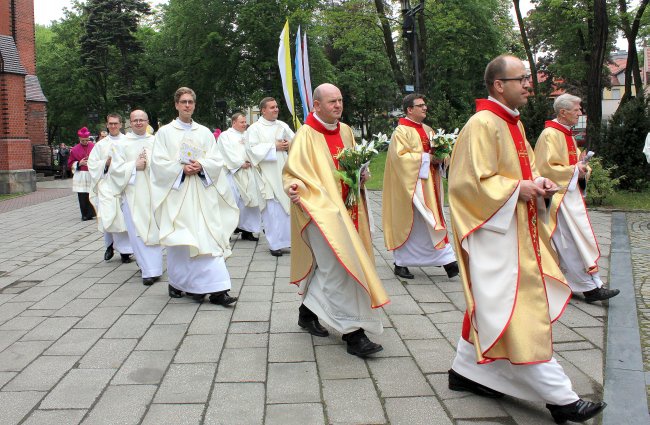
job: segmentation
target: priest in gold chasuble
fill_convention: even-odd
[[[554,100],[554,108],[558,118],[545,122],[545,128],[539,137],[535,146],[535,155],[537,168],[541,174],[547,176],[560,186],[560,190],[552,199],[548,226],[541,228],[542,241],[549,245],[549,249],[557,254],[560,267],[574,293],[582,292],[587,302],[602,301],[616,296],[620,291],[604,288],[599,273],[597,262],[600,256],[599,246],[592,227],[584,200],[582,188],[586,188],[587,179],[589,168],[575,141],[571,129],[582,115],[580,105],[581,99],[566,92]]]
[[[348,353],[363,357],[383,350],[382,346],[369,340],[364,331],[377,334],[383,331],[380,315],[375,309],[385,305],[389,300],[375,269],[367,207],[363,198],[356,208],[346,209],[343,196],[347,188],[335,174],[338,162],[334,157],[342,148],[355,146],[351,127],[339,122],[342,111],[342,98],[339,89],[330,84],[323,84],[314,91],[314,109],[296,135],[284,171],[284,186],[291,200],[291,282],[299,286],[303,299],[299,311],[298,325],[316,336],[328,336],[328,330],[320,324],[319,318],[343,335]]]
[[[556,421],[585,420],[597,414],[604,408],[603,404],[584,401],[573,391],[570,380],[553,356],[552,323],[559,318],[570,299],[571,292],[551,254],[540,240],[538,230],[545,211],[545,200],[557,192],[557,185],[536,172],[534,154],[526,139],[517,108],[527,104],[529,77],[521,60],[510,56],[500,56],[488,64],[484,77],[491,97],[477,101],[477,111],[462,129],[451,157],[449,180],[449,194],[454,243],[458,255],[467,308],[455,359],[449,374],[449,386],[452,390],[473,392],[479,395],[496,398],[505,394],[524,399],[544,402]]]
[[[445,172],[443,161],[433,155],[435,149],[431,145],[430,139],[433,135],[433,130],[422,122],[426,118],[427,106],[423,96],[415,93],[406,96],[403,101],[403,107],[406,117],[400,118],[399,123],[392,136],[387,155],[384,173],[382,208],[383,231],[387,249],[393,252],[395,275],[412,280],[415,276],[409,271],[408,266],[443,266],[448,277],[458,276],[458,267],[452,247],[448,240],[447,227],[443,212],[444,195],[441,175]]]

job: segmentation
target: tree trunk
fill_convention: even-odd
[[[521,14],[520,4],[520,0],[513,0],[514,7],[523,45],[529,62],[532,80],[532,86],[535,94],[539,94],[537,91],[538,81],[536,64],[532,52],[525,28],[524,20]]]
[[[602,70],[605,58],[608,36],[608,20],[606,0],[593,0],[593,23],[592,44],[587,82],[587,147],[598,147],[600,137],[602,114],[602,93],[603,87],[602,74]]]
[[[636,46],[636,41],[642,17],[649,0],[642,0],[637,11],[632,26],[630,23],[627,8],[627,0],[619,0],[618,5],[621,22],[621,28],[628,43],[628,53],[626,62],[625,77],[625,85],[624,94],[619,105],[619,108],[630,99],[632,98],[632,81],[634,83],[637,96],[643,93],[641,74],[639,68]]]
[[[395,80],[401,91],[404,87],[405,81],[397,59],[394,42],[393,43],[392,33],[389,22],[386,16],[384,4],[384,0],[376,0],[374,1],[379,19],[380,20],[384,38],[384,43],[386,51]]]

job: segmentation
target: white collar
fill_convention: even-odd
[[[275,125],[279,123],[279,120],[270,121],[266,119],[262,116],[261,115],[258,119],[258,123],[259,122],[263,125],[267,126],[271,126]]]
[[[191,123],[186,123],[180,120],[180,118],[176,118],[176,122],[180,127],[181,128],[187,130],[191,130],[193,126],[194,122],[193,119]]]
[[[501,106],[510,114],[514,117],[520,116],[520,112],[516,109],[511,109],[507,106],[494,98],[492,96],[488,96],[488,100],[489,100],[496,103]]]
[[[150,136],[152,136],[145,132],[145,134],[141,135],[139,135],[133,132],[133,131],[129,131],[131,132],[127,133],[126,137],[137,139],[142,139],[146,138]]]
[[[245,132],[241,132],[237,130],[232,127],[225,131],[227,132],[234,133],[236,135],[242,136],[246,133]]]
[[[336,130],[338,127],[338,121],[332,124],[324,122],[317,114],[318,113],[314,112],[313,115],[317,121],[323,125],[327,130],[332,131]]]

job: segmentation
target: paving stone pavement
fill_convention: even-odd
[[[637,308],[641,341],[641,346],[643,353],[643,358],[644,370],[646,374],[646,387],[648,398],[648,403],[650,406],[650,213],[635,212],[626,214],[631,247],[632,261],[637,303]]]
[[[377,269],[393,302],[380,310],[386,330],[374,339],[385,347],[376,357],[364,360],[348,355],[337,332],[326,338],[311,337],[297,326],[299,298],[294,287],[288,284],[289,256],[271,257],[263,237],[258,243],[234,240],[233,254],[227,262],[238,303],[231,308],[167,297],[167,277],[149,288],[142,285],[136,264],[120,264],[119,257],[103,262],[103,242],[94,222],[79,222],[76,196],[68,196],[0,213],[0,424],[390,424],[553,424],[543,405],[507,398],[496,401],[448,390],[446,373],[451,364],[460,332],[464,301],[459,278],[448,279],[441,267],[412,268],[416,278],[403,283],[392,274],[392,254],[385,250],[380,229],[373,236]],[[603,390],[606,307],[574,298],[554,328],[556,356],[571,378],[577,393],[589,399],[601,399]],[[601,244],[603,277],[607,278],[611,228],[610,213],[597,211],[590,215]],[[370,198],[376,224],[381,225],[381,192],[372,192]]]

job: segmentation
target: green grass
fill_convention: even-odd
[[[604,201],[603,205],[598,206],[592,205],[587,205],[591,207],[630,210],[637,210],[650,211],[650,189],[646,189],[645,191],[639,192],[618,191]],[[384,169],[387,153],[384,151],[379,153],[371,162],[370,167],[372,178],[366,183],[366,187],[371,190],[382,190],[383,186]],[[443,179],[445,198],[445,202],[447,205],[447,181]]]
[[[604,200],[603,205],[598,207],[607,208],[629,210],[639,210],[650,211],[650,189],[646,189],[645,191],[639,192],[617,191],[615,193]]]
[[[366,188],[373,190],[382,190],[383,188],[384,169],[386,158],[387,152],[384,151],[379,153],[371,162],[370,166],[371,174],[371,178],[366,184]],[[445,204],[448,205],[447,196],[447,180],[443,179],[444,190],[445,200]]]
[[[25,193],[15,193],[13,194],[0,194],[0,201],[2,201],[14,198],[25,195]]]
[[[370,165],[371,178],[366,184],[366,188],[373,190],[381,190],[383,187],[384,169],[386,158],[387,152],[383,151],[373,158]]]

